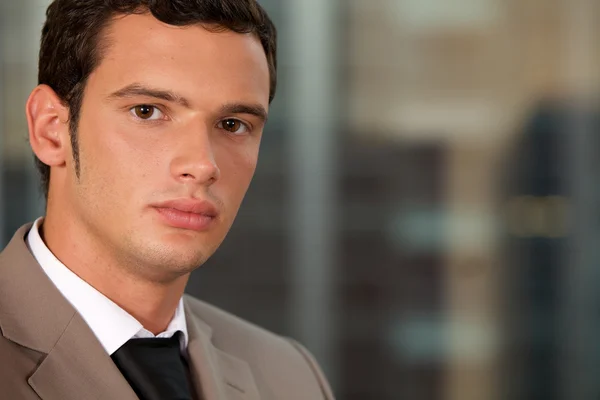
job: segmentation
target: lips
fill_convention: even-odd
[[[190,199],[178,199],[161,203],[154,206],[163,222],[172,227],[189,230],[202,231],[209,229],[218,215],[218,211],[214,205],[207,201],[202,201]]]

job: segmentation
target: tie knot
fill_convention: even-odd
[[[182,333],[178,330],[172,337],[166,338],[162,337],[144,338],[133,338],[127,341],[118,351],[124,348],[131,349],[134,351],[140,351],[142,350],[151,351],[154,349],[172,349],[174,348],[180,351],[180,346]]]
[[[115,352],[111,357],[138,396],[142,400],[192,400],[187,377],[187,366],[180,352],[180,331],[171,338],[137,338],[131,339]]]

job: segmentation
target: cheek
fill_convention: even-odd
[[[240,202],[246,191],[252,179],[256,168],[258,157],[258,145],[243,146],[231,152],[231,148],[222,150],[218,153],[216,162],[219,167],[221,174],[220,182],[223,189],[235,196],[237,202]]]
[[[152,150],[149,143],[140,140],[136,141],[124,131],[123,127],[107,124],[95,124],[87,123],[80,129],[80,154],[81,178],[78,185],[95,199],[105,199],[101,202],[112,205],[116,201],[129,204],[136,198],[136,193],[141,188],[151,187],[148,183],[154,174],[151,170],[157,162],[157,155]]]
[[[102,165],[102,169],[99,173],[105,172],[105,175],[114,177],[127,175],[131,177],[141,178],[151,165],[155,165],[160,158],[165,147],[160,141],[159,135],[148,134],[138,127],[129,126],[107,112],[102,119],[99,112],[97,118],[87,119],[85,126],[85,148],[90,154],[89,158],[94,160],[95,165]]]

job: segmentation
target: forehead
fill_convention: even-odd
[[[269,91],[269,71],[265,52],[258,38],[252,34],[241,34],[222,29],[214,31],[209,30],[199,24],[181,27],[169,25],[158,20],[149,14],[133,14],[114,18],[101,39],[103,49],[100,63],[89,79],[100,81],[102,89],[109,91],[134,83],[142,83],[177,91],[191,98],[201,98],[209,93],[217,96],[221,95],[227,101],[240,101],[244,100],[258,102],[268,105]]]

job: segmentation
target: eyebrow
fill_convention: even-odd
[[[141,96],[151,97],[179,104],[187,108],[190,108],[190,102],[186,98],[168,90],[154,89],[135,83],[134,83],[116,91],[109,95],[107,99],[117,99]]]
[[[255,105],[239,103],[225,104],[221,109],[221,114],[246,114],[255,116],[259,118],[262,122],[266,122],[268,118],[268,113],[262,105]]]
[[[176,103],[186,108],[191,108],[190,101],[184,97],[177,94],[169,90],[150,88],[140,84],[134,83],[116,91],[109,95],[107,99],[119,99],[140,96],[150,97]],[[258,104],[232,103],[223,105],[219,111],[223,114],[248,114],[258,117],[261,121],[266,122],[268,118],[268,113],[262,105]]]

